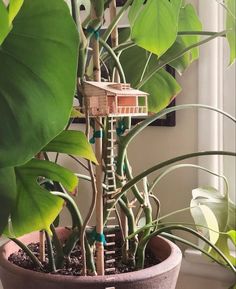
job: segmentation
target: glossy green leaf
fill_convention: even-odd
[[[160,0],[158,1],[147,1],[141,10],[136,18],[132,27],[131,37],[134,42],[141,47],[159,56],[161,55],[174,43],[177,36],[178,26],[178,21],[181,4],[183,0],[172,0],[168,1],[164,0]]]
[[[9,9],[9,23],[13,23],[12,22],[16,16],[20,9],[23,4],[24,0],[10,0]]]
[[[183,6],[182,6],[180,10],[179,21],[179,31],[202,31],[202,25],[199,19],[195,9],[193,5],[191,4],[187,4]],[[189,36],[181,36],[181,38],[186,47],[187,47],[195,43],[199,42],[200,38],[200,37],[196,35],[191,36],[187,35]],[[199,48],[197,47],[193,48],[190,52],[191,56],[191,62],[199,58]]]
[[[140,88],[144,91],[149,93],[148,100],[148,108],[149,112],[153,112],[156,113],[161,110],[167,107],[174,97],[181,91],[181,87],[180,86],[174,78],[166,70],[162,69],[155,74]]]
[[[230,49],[230,64],[231,64],[235,61],[236,55],[236,1],[234,0],[226,0],[226,3],[228,10],[226,22],[226,29],[230,31],[226,34]]]
[[[5,38],[8,34],[10,30],[9,22],[8,17],[8,13],[6,8],[2,0],[0,2],[0,45],[1,45]]]
[[[150,78],[140,89],[149,93],[148,100],[148,108],[150,112],[157,112],[166,107],[175,96],[180,92],[181,88],[175,79],[167,72],[163,69],[161,69]],[[138,85],[140,81],[145,66],[149,58],[149,53],[143,49],[139,47],[135,46],[124,51],[121,55],[120,60],[123,66],[127,81],[134,87]],[[158,61],[156,56],[152,55],[148,63],[147,67],[146,72],[154,66]],[[135,68],[135,74],[134,71],[134,66]]]
[[[56,164],[43,160],[33,159],[26,164],[15,169],[17,188],[17,202],[11,214],[11,224],[10,229],[4,234],[17,237],[30,232],[44,229],[49,231],[50,224],[53,222],[62,209],[63,203],[62,199],[53,195],[48,191],[40,186],[38,182],[41,176],[51,180],[59,182],[68,190],[73,191],[77,184],[77,177],[70,171]]]
[[[52,139],[61,132],[67,123],[70,115],[75,88],[76,79],[78,36],[74,23],[70,15],[68,7],[63,0],[25,0],[19,12],[13,22],[13,28],[3,43],[0,48],[0,142],[0,167],[18,165],[24,163],[31,158]]]
[[[176,55],[183,51],[186,47],[182,37],[177,37],[176,41],[175,42],[159,59],[159,61],[161,61],[165,62],[168,60],[170,66],[172,67],[181,75],[191,63],[190,56],[190,52],[188,52],[174,60],[170,62],[169,59],[172,59],[176,57]]]
[[[96,157],[95,156],[91,145],[88,141],[84,133],[79,131],[69,130],[65,130],[50,142],[42,151],[55,152],[70,154],[85,158],[96,163],[97,163]]]
[[[130,25],[133,26],[134,23],[141,10],[141,9],[145,7],[143,4],[144,4],[144,0],[134,0],[130,8],[128,16]]]
[[[0,217],[1,215],[0,222],[0,236],[2,233],[4,228],[6,227],[10,213],[15,204],[16,198],[16,183],[14,169],[12,168],[2,168],[4,169],[0,169]]]

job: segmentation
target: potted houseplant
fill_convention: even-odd
[[[228,0],[224,7],[227,14],[226,30],[221,32],[204,32],[193,6],[179,1],[134,1],[128,0],[116,16],[115,1],[71,1],[74,23],[64,2],[60,0],[40,1],[14,0],[6,6],[0,0],[2,30],[0,36],[0,65],[7,68],[0,73],[1,93],[1,130],[0,193],[2,198],[0,228],[1,232],[13,240],[1,250],[1,277],[5,288],[24,288],[27,281],[27,287],[65,288],[102,288],[106,287],[125,288],[142,288],[149,286],[153,288],[174,288],[180,263],[180,252],[176,247],[161,238],[158,244],[153,236],[162,235],[197,248],[210,257],[235,272],[233,256],[228,256],[227,238],[234,239],[235,229],[229,220],[235,209],[227,196],[214,195],[218,202],[213,203],[210,190],[195,192],[191,210],[197,225],[205,229],[206,234],[217,229],[226,231],[213,240],[207,238],[187,224],[164,223],[164,217],[153,217],[150,199],[154,199],[155,207],[159,214],[159,202],[153,193],[154,185],[170,171],[179,168],[172,165],[179,161],[193,157],[215,154],[235,156],[235,152],[199,152],[178,157],[159,164],[134,177],[128,159],[127,148],[130,143],[148,124],[172,111],[196,107],[215,110],[234,121],[232,117],[217,109],[201,105],[185,105],[164,109],[180,90],[179,83],[163,69],[168,64],[181,73],[198,57],[198,46],[217,37],[226,36],[231,47],[231,63],[235,57],[235,1]],[[100,109],[98,101],[89,97],[89,85],[97,85],[86,80],[101,82],[100,59],[105,69],[103,77],[105,81],[126,83],[126,78],[133,87],[149,92],[149,110],[154,113],[134,127],[130,128],[130,116],[140,110],[119,111],[118,115],[92,115],[91,105],[95,102],[95,108]],[[130,274],[72,277],[57,275],[71,259],[75,245],[79,244],[81,263],[76,265],[75,274],[88,275],[103,275],[104,271],[113,272],[113,266],[104,267],[104,247],[106,242],[114,245],[119,234],[122,241],[122,262],[133,269],[143,269],[146,249],[149,242],[152,250],[162,247],[157,256],[164,261],[150,269],[146,269]],[[87,218],[83,220],[70,192],[77,186],[77,177],[69,170],[51,162],[47,152],[63,153],[79,156],[88,160],[86,168],[90,175],[78,177],[91,180],[93,200]],[[17,267],[7,261],[12,249],[16,250],[16,244],[29,255],[27,264],[34,264],[34,270],[47,272],[52,274],[38,273]],[[80,132],[68,130],[69,117],[78,117],[82,111],[86,120],[86,137],[95,143],[95,156],[84,134]],[[71,229],[55,229],[55,221],[65,202],[71,214],[73,223]],[[210,248],[202,248],[170,232],[172,230],[184,230],[201,238]],[[117,24],[121,16],[129,8],[130,29],[121,31],[120,43],[117,43]],[[202,221],[209,211],[219,219],[224,211],[224,220],[217,228],[208,226]],[[109,5],[113,21],[102,36],[100,30],[104,20],[104,11]],[[112,212],[117,214],[121,232],[116,232],[116,227],[105,236]],[[77,97],[81,111],[72,110],[72,102],[76,85],[76,73],[78,77]],[[97,227],[86,230],[90,218],[96,207]],[[163,170],[151,186],[146,179],[149,173]],[[40,248],[35,256],[27,245],[32,241],[39,242]],[[80,18],[80,4],[90,11],[83,23]],[[134,218],[133,206],[136,201],[139,212]],[[44,262],[45,255],[44,236],[47,244],[47,263]],[[137,104],[138,109],[145,106],[144,97]],[[174,277],[166,280],[172,269]],[[137,201],[128,198],[131,192]],[[109,258],[106,264],[112,264],[113,258]],[[143,185],[142,189],[136,184],[141,181]],[[114,146],[117,146],[117,155],[114,155]],[[24,235],[37,230],[42,232]],[[111,44],[106,43],[111,34]],[[176,252],[178,257],[172,257],[172,252]],[[208,36],[200,41],[200,35]],[[116,209],[117,204],[121,209],[119,213]],[[164,27],[159,30],[153,27]],[[96,250],[96,263],[94,256]]]

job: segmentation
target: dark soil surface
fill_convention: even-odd
[[[70,258],[65,260],[63,268],[58,270],[51,274],[69,275],[74,276],[81,276],[82,268],[82,259],[80,247],[77,245],[72,252]],[[109,255],[105,255],[105,261],[108,261],[110,259],[115,259],[115,263],[106,263],[106,268],[114,268],[116,269],[106,273],[106,275],[123,273],[135,271],[134,267],[126,264],[122,263],[121,258],[121,247],[116,241],[116,246],[108,249],[115,251],[115,254]],[[35,271],[42,272],[39,268],[35,267],[30,258],[21,250],[17,251],[9,256],[8,260],[14,264],[23,268]],[[158,264],[161,261],[156,259],[150,252],[147,251],[145,261],[145,268]],[[39,258],[39,243],[33,243],[28,246],[33,253]],[[50,273],[48,262],[47,251],[46,247],[46,258],[44,263],[43,261],[44,273]]]

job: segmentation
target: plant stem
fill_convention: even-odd
[[[23,243],[19,240],[15,238],[10,238],[10,240],[17,244],[29,257],[33,263],[36,267],[36,268],[40,268],[43,272],[44,270],[42,263],[39,260],[29,248]]]
[[[56,256],[55,258],[56,268],[60,268],[61,270],[64,259],[64,255],[61,243],[57,235],[54,225],[51,225],[50,228],[52,232],[53,236],[53,241],[55,248]]]
[[[191,234],[196,236],[201,239],[214,249],[223,259],[229,266],[233,272],[236,272],[236,270],[232,264],[228,259],[221,251],[219,248],[218,248],[213,244],[206,238],[202,235],[196,231],[190,228],[184,226],[178,225],[171,225],[173,226],[168,226],[164,228],[159,229],[148,236],[144,241],[148,241],[149,240],[154,236],[158,235],[166,231],[167,230],[182,230],[191,233]]]
[[[121,82],[126,83],[126,80],[124,72],[122,67],[120,63],[118,58],[111,47],[101,38],[99,38],[99,41],[100,43],[105,49],[113,60],[114,60],[116,68],[117,68],[119,75],[121,79]]]
[[[122,7],[107,29],[103,36],[104,41],[106,42],[108,39],[111,33],[114,29],[115,25],[116,27],[118,23],[123,15],[131,4],[132,4],[133,0],[127,0],[126,3]]]
[[[48,255],[49,264],[50,272],[55,272],[56,270],[55,260],[53,250],[51,239],[47,231],[45,231],[46,241],[47,245]]]
[[[148,57],[143,70],[140,78],[140,83],[143,79],[145,74],[150,61],[152,56],[152,53],[149,53]]]
[[[196,245],[191,242],[188,241],[180,237],[164,232],[160,234],[160,235],[169,239],[174,239],[172,240],[178,241],[195,249],[201,252],[207,256],[215,262],[222,266],[224,266],[224,264],[223,264],[216,258],[207,252],[207,251]]]
[[[198,108],[211,110],[219,113],[233,121],[235,124],[236,120],[236,119],[227,113],[217,108],[210,106],[202,104],[185,104],[176,106],[173,107],[167,108],[153,115],[148,117],[143,121],[138,124],[129,131],[126,136],[121,137],[120,140],[120,146],[122,146],[124,151],[126,149],[128,145],[135,136],[137,135],[145,128],[154,121],[160,118],[161,118],[171,112],[185,109],[189,109]]]
[[[177,169],[184,168],[193,168],[201,170],[207,172],[212,175],[217,176],[215,177],[221,178],[224,180],[226,191],[227,196],[228,194],[228,183],[226,177],[222,175],[220,175],[204,167],[198,165],[190,164],[178,164],[180,165],[173,166],[169,168],[163,172],[156,178],[154,180],[149,190],[152,191],[153,191],[154,187],[158,184],[160,180],[166,176],[168,174]]]
[[[138,89],[140,89],[154,74],[162,68],[166,66],[166,65],[182,56],[187,52],[194,48],[202,45],[220,36],[221,36],[225,35],[227,31],[225,29],[224,31],[218,32],[211,36],[207,38],[189,46],[184,49],[180,52],[176,53],[176,55],[168,58],[164,61],[163,60],[162,62],[160,57],[160,62],[156,65],[154,66],[152,70],[150,70],[143,80],[135,87]]]
[[[219,32],[207,31],[178,31],[178,35],[182,35],[180,36],[187,35],[189,36],[194,35],[210,36],[212,36],[218,33]],[[225,37],[226,35],[226,31],[225,29],[225,34],[219,36]]]
[[[236,156],[236,153],[232,152],[222,151],[205,151],[203,152],[197,152],[179,156],[168,160],[158,164],[146,170],[135,177],[132,180],[125,184],[120,193],[119,196],[121,196],[134,185],[142,179],[155,171],[156,171],[164,167],[172,164],[176,162],[190,158],[202,156],[217,155],[221,155]]]
[[[76,223],[79,229],[79,231],[76,231],[77,235],[77,238],[74,238],[74,243],[70,242],[70,247],[68,244],[67,249],[70,248],[72,250],[75,244],[79,239],[78,232],[80,233],[81,232],[81,228],[83,224],[83,221],[79,210],[75,202],[72,197],[71,198],[68,194],[60,192],[54,192],[56,191],[52,192],[50,192],[54,195],[58,196],[62,198],[71,205],[71,210],[73,210],[73,214],[75,214],[76,218]],[[90,246],[89,246],[87,238],[85,238],[86,254],[86,261],[88,265],[89,271],[90,269],[91,274],[95,274],[96,271],[93,258],[92,252]]]

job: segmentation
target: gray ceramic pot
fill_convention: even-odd
[[[117,275],[90,277],[78,277],[64,276],[40,273],[24,269],[12,264],[7,260],[10,254],[16,251],[19,249],[17,245],[11,241],[4,245],[0,250],[0,276],[4,289],[88,289],[137,289],[174,289],[177,281],[182,256],[181,252],[177,246],[171,242],[161,237],[155,237],[150,242],[150,248],[156,256],[164,261],[159,264],[146,269],[130,273],[125,273]],[[39,233],[31,233],[20,238],[20,240],[26,244],[39,241]],[[65,239],[67,231],[60,228],[59,233],[61,239]]]

